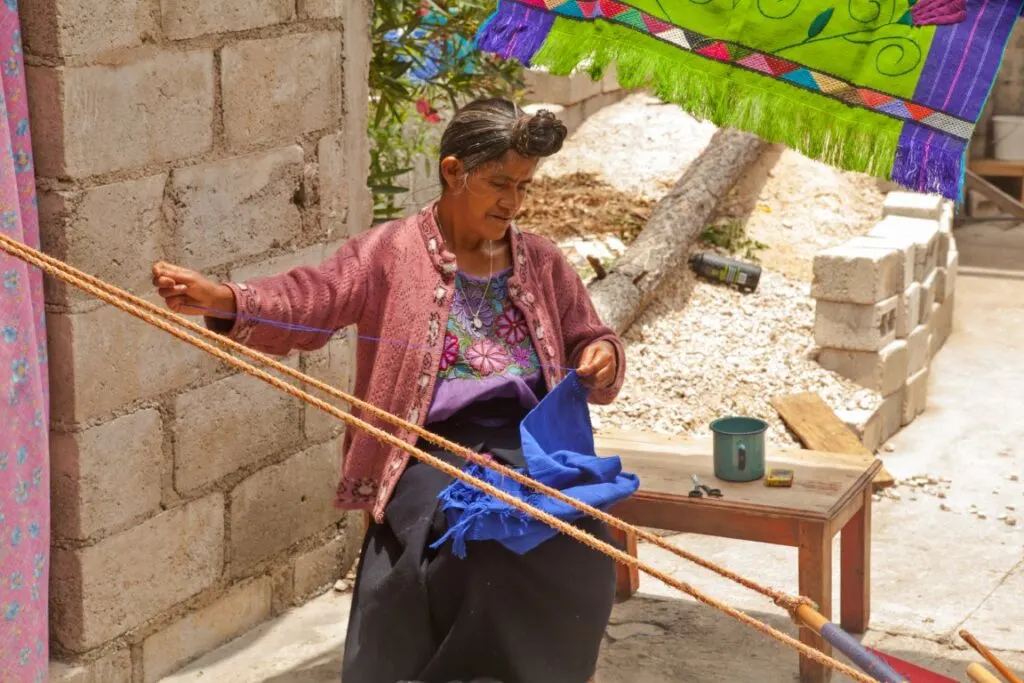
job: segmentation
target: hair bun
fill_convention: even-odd
[[[513,128],[512,135],[512,147],[516,152],[525,157],[532,158],[551,156],[560,150],[568,133],[566,126],[549,110],[540,110],[534,115],[525,115],[518,120]]]

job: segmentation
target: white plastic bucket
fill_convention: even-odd
[[[994,155],[997,160],[1024,160],[1024,116],[1010,115],[993,115],[992,120],[992,131]]]

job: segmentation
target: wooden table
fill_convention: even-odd
[[[876,459],[868,465],[858,456],[797,449],[787,450],[769,449],[768,464],[794,469],[794,482],[792,488],[769,488],[763,482],[733,483],[718,480],[713,473],[711,440],[698,441],[617,431],[596,436],[597,454],[621,456],[624,470],[638,474],[641,486],[637,494],[617,505],[610,513],[633,525],[798,547],[799,592],[817,603],[822,616],[832,619],[832,538],[841,531],[841,625],[849,633],[863,633],[869,625],[870,608],[871,483],[882,462]],[[817,683],[829,680],[832,670],[800,656],[800,678],[805,683]],[[636,569],[618,565],[618,597],[625,600],[639,588]],[[694,472],[705,485],[723,490],[723,498],[688,498]],[[830,655],[832,647],[808,629],[800,629],[800,640]],[[613,530],[631,554],[636,555],[636,539]]]

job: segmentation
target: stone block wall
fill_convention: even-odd
[[[815,255],[811,296],[816,300],[814,332],[819,364],[882,396],[880,407],[866,414],[844,416],[873,452],[926,409],[929,376],[933,359],[952,332],[956,276],[959,258],[952,232],[953,204],[938,196],[893,191],[885,200],[882,220],[865,235]]]
[[[348,237],[370,226],[373,206],[366,184],[370,0],[38,0],[21,6],[44,247],[48,253],[154,302],[149,265],[159,258],[196,269],[213,278],[240,280],[322,260]],[[52,397],[52,495],[51,630],[54,659],[51,682],[151,683],[272,615],[310,596],[350,569],[362,538],[362,515],[341,514],[332,507],[342,423],[75,289],[48,280],[46,293]],[[340,338],[319,351],[285,362],[344,389],[351,387],[354,344]]]
[[[564,122],[571,133],[577,129],[585,120],[601,109],[627,97],[631,93],[619,85],[614,66],[610,66],[600,80],[594,80],[585,72],[575,73],[569,76],[554,76],[540,69],[532,69],[526,72],[525,79],[527,90],[525,97],[529,111],[544,108],[552,111]]]

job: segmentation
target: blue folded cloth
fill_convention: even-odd
[[[573,371],[524,418],[520,426],[525,473],[533,479],[603,511],[637,491],[640,481],[635,474],[623,472],[619,456],[598,457],[595,452],[593,432],[587,400],[587,390]],[[559,532],[531,515],[494,498],[471,485],[456,480],[438,495],[449,526],[447,532],[430,547],[436,549],[451,539],[453,553],[460,558],[466,557],[467,541],[495,540],[518,554],[524,554]],[[493,470],[471,463],[466,472],[566,522],[571,522],[585,515],[579,510],[511,480]]]

